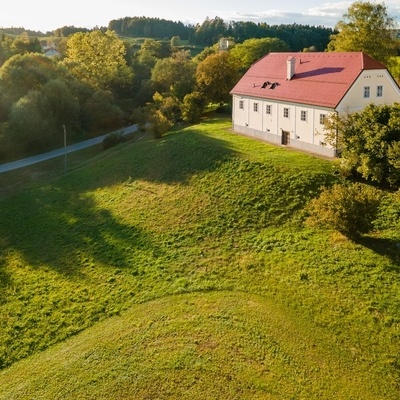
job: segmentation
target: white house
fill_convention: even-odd
[[[336,155],[337,150],[324,141],[324,119],[332,113],[342,114],[362,110],[368,103],[383,104],[392,104],[400,101],[400,88],[384,65],[361,52],[312,52],[308,53],[270,53],[252,65],[232,90],[233,102],[233,128],[236,132],[270,142],[332,157]]]
[[[57,50],[53,48],[50,48],[46,50],[45,49],[44,53],[46,56],[51,57],[60,57],[61,55],[61,53]]]

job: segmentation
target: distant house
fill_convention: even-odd
[[[219,41],[219,50],[222,51],[228,50],[228,49],[234,45],[234,43],[232,39],[225,38],[221,38]]]
[[[384,65],[362,52],[313,52],[308,53],[271,53],[252,65],[232,90],[233,102],[233,128],[236,132],[277,144],[332,157],[336,155],[338,150],[325,142],[324,129],[324,119],[332,113],[343,114],[361,110],[369,103],[382,104],[392,104],[400,101],[400,88]]]
[[[62,54],[58,51],[54,42],[52,43],[47,42],[49,41],[42,40],[40,43],[42,50],[45,55],[49,57],[56,57],[61,55]]]
[[[61,53],[57,50],[53,48],[50,48],[46,50],[45,49],[44,53],[46,56],[51,57],[57,57],[61,55]]]

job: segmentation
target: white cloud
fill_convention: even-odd
[[[346,2],[329,3],[325,3],[320,6],[309,9],[306,15],[312,16],[333,17],[339,20],[348,9],[352,2],[344,1]]]
[[[218,14],[226,20],[260,22],[264,22],[270,25],[279,24],[290,24],[294,23],[318,26],[334,27],[347,11],[353,3],[352,1],[342,1],[340,2],[330,2],[321,4],[320,6],[311,8],[304,12],[296,12],[277,10],[271,10],[255,13],[227,12],[222,12]],[[400,24],[400,3],[396,0],[392,0],[385,3],[388,9],[388,14],[392,17]]]

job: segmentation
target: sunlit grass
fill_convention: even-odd
[[[381,217],[380,230],[356,243],[333,232],[314,230],[303,225],[303,210],[309,199],[316,196],[322,187],[335,181],[331,162],[232,134],[229,120],[215,118],[173,132],[158,141],[134,142],[83,168],[0,201],[1,224],[0,231],[0,359],[4,371],[0,376],[0,398],[32,398],[32,392],[44,398],[101,398],[153,398],[283,398],[398,399],[400,314],[399,291],[399,238],[398,205],[390,196]],[[52,346],[78,334],[72,341]],[[214,375],[213,386],[205,390]]]

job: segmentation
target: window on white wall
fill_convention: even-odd
[[[370,86],[365,86],[364,88],[363,97],[365,98],[369,98],[370,96]]]
[[[266,105],[266,114],[271,114],[272,108],[271,110],[271,105]]]
[[[289,118],[289,108],[284,108],[283,111],[283,117],[285,118]]]
[[[322,126],[323,125],[325,124],[326,116],[327,118],[326,114],[322,114],[322,112],[319,117],[319,122]]]
[[[307,121],[307,111],[301,111],[301,115],[300,117],[301,121]]]
[[[258,103],[254,103],[253,106],[253,108],[254,112],[258,112]]]
[[[377,94],[376,92],[377,97],[383,97],[383,87],[382,85],[378,85],[377,88]]]
[[[244,101],[243,100],[239,100],[239,109],[244,109]]]

